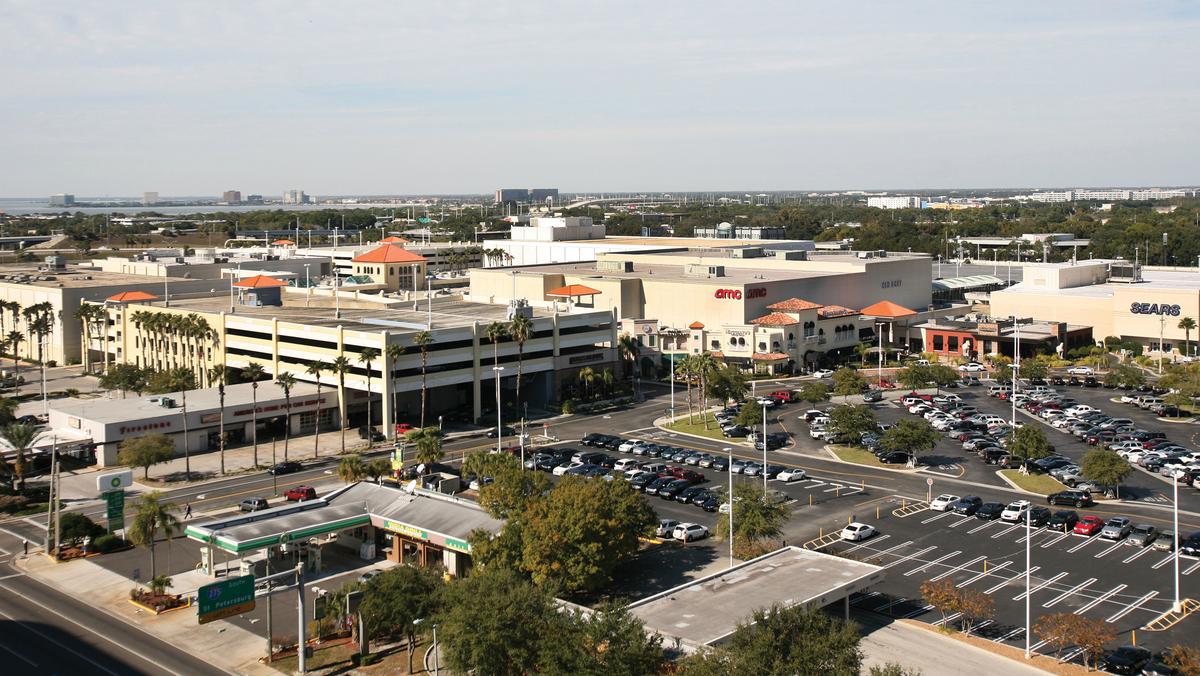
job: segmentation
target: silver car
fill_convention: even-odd
[[[1130,534],[1132,527],[1130,519],[1123,517],[1113,517],[1107,521],[1100,533],[1100,537],[1113,540],[1121,540]]]

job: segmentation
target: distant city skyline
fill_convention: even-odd
[[[368,2],[347,7],[246,2],[233,13],[209,6],[132,2],[106,7],[102,15],[83,3],[0,5],[0,72],[7,93],[0,105],[0,197],[123,196],[221,195],[230,188],[274,198],[296,187],[311,195],[488,195],[500,186],[557,186],[565,193],[987,189],[1190,186],[1199,183],[1200,94],[1191,71],[1200,60],[1200,8],[1184,1],[969,4],[918,0],[911,2],[764,4],[613,2],[591,7],[534,2],[414,5]]]

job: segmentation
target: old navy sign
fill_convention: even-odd
[[[1130,307],[1130,312],[1134,314],[1178,316],[1181,314],[1181,306],[1177,304],[1157,304],[1133,302]]]
[[[758,298],[766,296],[766,288],[754,288],[746,289],[744,293],[738,289],[717,289],[713,296],[718,299],[730,299],[737,300]]]

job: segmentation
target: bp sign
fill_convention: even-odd
[[[108,522],[108,532],[111,533],[117,530],[124,528],[124,516],[125,494],[123,490],[106,491],[103,495],[106,503],[106,515]]]
[[[198,619],[201,624],[251,611],[255,608],[255,577],[251,575],[231,578],[200,587],[198,591]]]
[[[132,486],[132,470],[126,470],[101,474],[97,476],[97,490],[101,492],[105,492],[124,489]]]

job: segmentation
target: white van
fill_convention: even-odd
[[[1012,389],[1010,385],[1005,385],[996,384],[989,386],[987,393],[990,396],[996,396],[1002,393],[1011,393]]]

